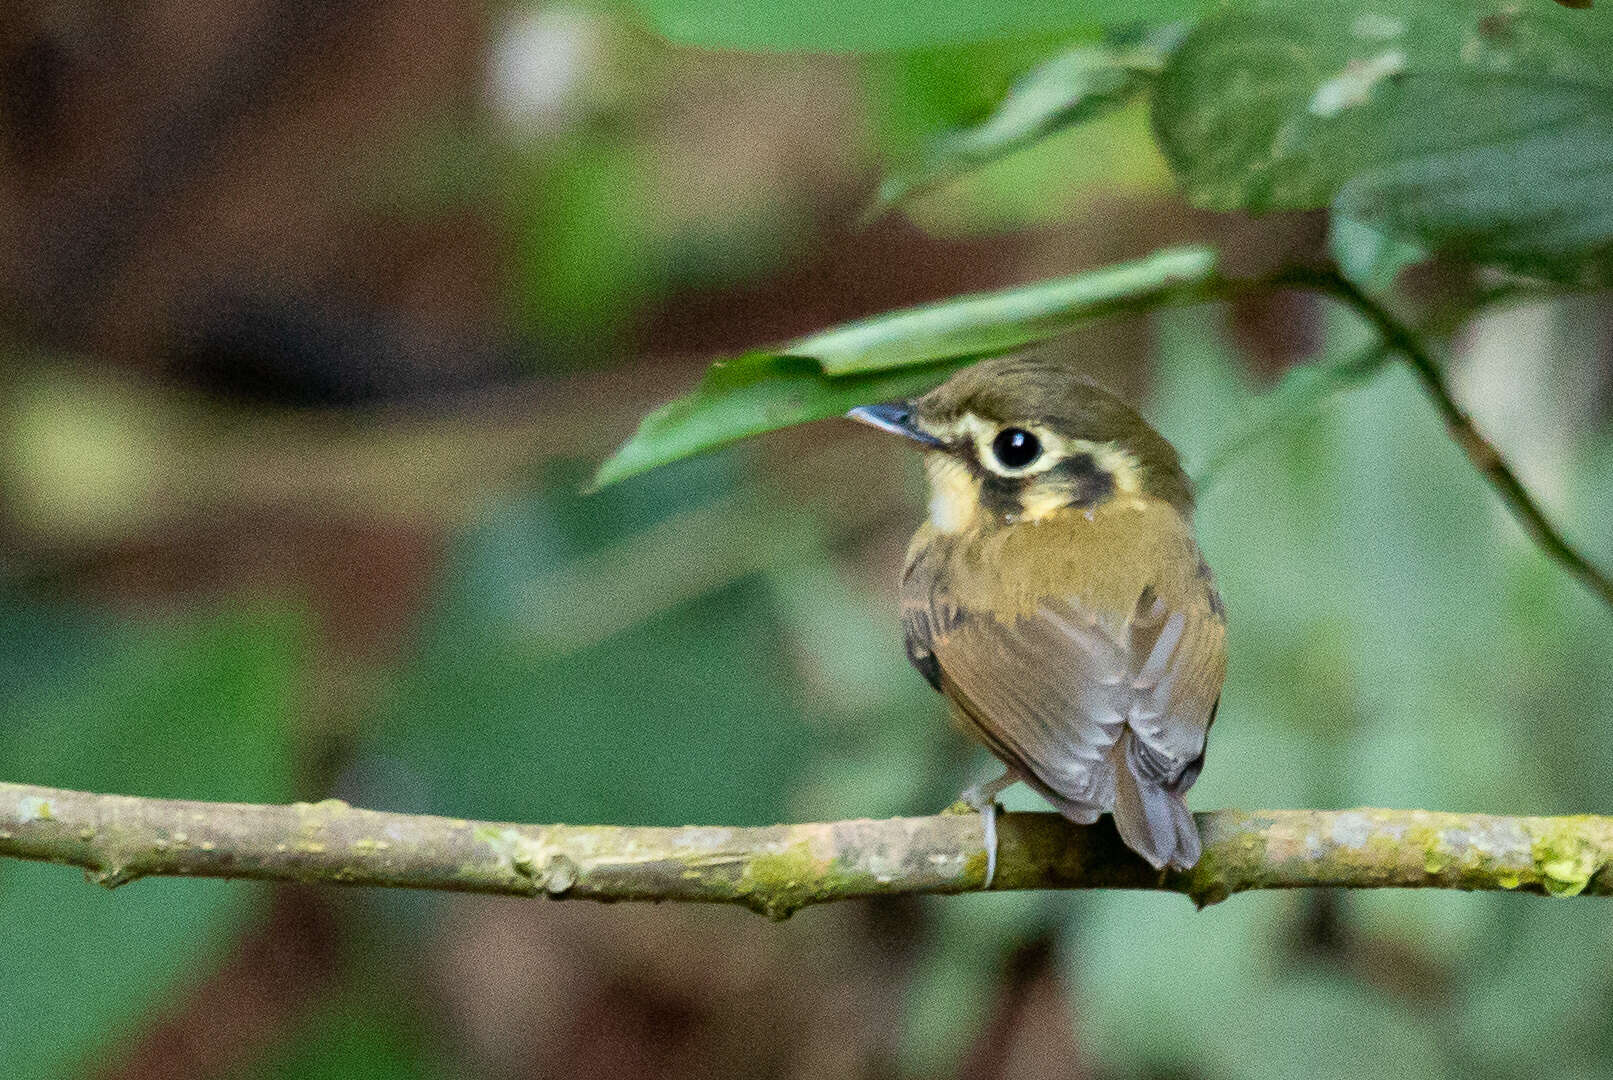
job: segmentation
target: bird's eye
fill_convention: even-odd
[[[1025,468],[1031,464],[1040,456],[1042,448],[1039,439],[1026,429],[1010,427],[1003,430],[997,434],[992,443],[992,451],[997,460],[1006,468],[1015,470]]]

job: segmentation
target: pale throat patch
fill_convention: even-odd
[[[939,532],[950,534],[963,532],[974,523],[980,511],[980,482],[961,461],[945,453],[931,452],[926,455],[925,465],[930,485],[929,522]]]

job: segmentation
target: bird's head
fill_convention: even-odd
[[[1005,357],[973,364],[921,398],[853,408],[847,416],[923,445],[931,484],[931,523],[942,532],[958,532],[977,526],[1035,521],[1068,508],[1089,509],[1118,496],[1153,497],[1167,502],[1190,517],[1194,494],[1174,448],[1127,404],[1062,365],[1017,357]]]

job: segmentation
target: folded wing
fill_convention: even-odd
[[[1017,769],[1070,820],[1087,824],[1111,809],[1125,842],[1155,866],[1191,867],[1199,856],[1199,840],[1182,795],[1196,778],[1224,671],[1224,626],[1206,602],[1169,603],[1151,587],[1143,589],[1133,610],[1121,618],[1086,609],[1076,600],[1049,599],[1031,613],[1007,619],[950,605],[946,596],[929,588],[903,597],[909,656],[956,704],[975,732],[1005,763]]]

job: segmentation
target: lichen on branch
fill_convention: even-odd
[[[112,888],[147,876],[184,876],[429,889],[562,898],[735,903],[779,919],[811,904],[883,895],[980,891],[985,867],[980,821],[974,813],[756,827],[642,827],[503,824],[358,809],[336,800],[286,805],[211,803],[96,794],[0,782],[0,856],[81,866],[90,880]],[[1613,817],[1517,817],[1360,808],[1342,811],[1214,811],[1197,815],[1206,850],[1198,866],[1187,872],[1156,872],[1127,850],[1107,822],[1079,828],[1050,813],[1012,813],[999,817],[1000,857],[993,890],[1119,888],[1175,891],[1203,906],[1252,889],[1317,887],[1506,890],[1566,896],[1613,894]]]

